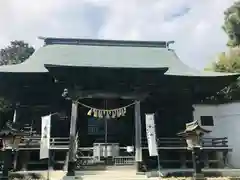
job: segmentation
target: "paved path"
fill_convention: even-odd
[[[151,178],[147,178],[147,176],[143,175],[136,175],[136,171],[134,167],[133,166],[125,167],[120,167],[114,166],[116,167],[110,167],[106,169],[108,170],[94,171],[77,171],[75,177],[67,177],[65,171],[50,171],[49,174],[49,180],[77,180],[75,179],[84,180],[159,180],[159,178],[157,177]],[[40,175],[43,177],[38,180],[47,180],[48,175],[47,171],[29,171],[25,172],[24,171],[20,172],[17,172],[17,174],[22,174],[32,178],[28,178],[30,179],[38,179],[30,176],[32,173]],[[217,169],[217,171],[222,172],[224,171],[229,173],[230,172],[235,173],[240,171],[239,169],[233,170],[235,169]],[[170,180],[168,179],[177,180],[182,180],[184,179],[189,180],[192,178],[181,177],[175,178],[177,177],[171,177],[169,178],[162,178],[162,180]],[[208,180],[230,180],[228,179],[234,180],[234,178],[220,177],[216,178],[208,178]],[[188,170],[191,172],[191,169]],[[238,180],[240,179],[239,177]]]
[[[148,180],[146,179],[152,180],[159,179],[157,178],[148,178],[144,175],[136,175],[136,171],[134,167],[130,166],[128,167],[112,167],[102,171],[77,171],[75,177],[68,177],[66,176],[66,172],[62,171],[49,171],[49,180],[72,180],[76,179],[83,180]],[[26,171],[28,172],[21,171],[23,172],[18,172],[14,174],[21,174],[30,177],[33,173],[41,176],[41,178],[39,179],[46,180],[48,176],[48,175],[47,171]],[[33,175],[31,179],[34,179]]]

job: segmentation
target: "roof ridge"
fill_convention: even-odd
[[[46,37],[40,37],[38,38],[44,40],[45,45],[63,44],[64,45],[80,45],[99,46],[113,46],[140,47],[152,47],[165,48],[169,48],[169,44],[171,44],[175,42],[173,41],[150,41],[124,40],[120,40],[94,39],[68,38],[64,38]]]

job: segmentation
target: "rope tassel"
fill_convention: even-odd
[[[92,108],[88,111],[87,115],[90,116],[93,114],[93,109]]]
[[[98,110],[97,109],[93,109],[93,115],[94,117],[98,117]]]

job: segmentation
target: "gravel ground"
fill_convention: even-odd
[[[38,171],[40,172],[34,171],[35,172],[25,171],[26,172],[22,171],[23,172],[19,171],[21,172],[11,173],[10,176],[9,180],[21,180],[19,179],[26,180],[46,180],[48,176],[48,175],[47,171]],[[62,171],[50,171],[49,176],[49,180],[60,180],[65,176],[66,172]]]
[[[10,177],[11,175],[12,177],[8,179],[11,180],[21,180],[19,179],[26,180],[34,180],[32,179],[46,180],[47,178],[47,171],[31,172],[27,171],[29,172],[23,172],[11,173]],[[62,171],[50,171],[50,180],[60,180],[65,176],[66,172]],[[207,180],[240,180],[240,177],[209,177],[211,178],[207,178]],[[161,178],[161,180],[192,180],[192,178],[190,177],[170,177],[166,178]],[[149,180],[153,179],[155,180],[159,178],[146,178],[146,180],[150,179]],[[114,180],[114,179],[115,178],[111,179]]]
[[[207,180],[240,180],[240,177],[210,177],[212,178],[207,178]],[[190,180],[193,178],[189,177],[171,177],[167,178],[162,178],[162,180]]]

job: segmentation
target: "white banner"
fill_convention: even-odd
[[[145,114],[146,122],[146,132],[148,143],[148,148],[150,157],[151,156],[158,156],[157,143],[156,139],[155,124],[154,114]]]
[[[16,121],[17,115],[17,110],[15,108],[13,118],[13,123],[17,122]]]
[[[42,117],[41,128],[41,135],[40,152],[40,159],[44,159],[49,158],[50,139],[50,135],[51,121],[51,115],[46,116]]]

